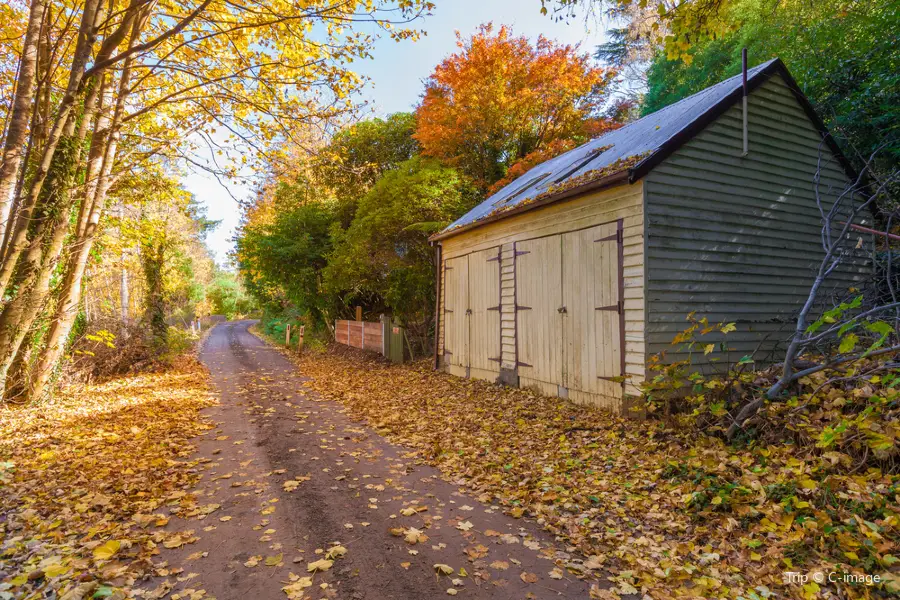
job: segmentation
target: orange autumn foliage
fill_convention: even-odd
[[[511,166],[532,153],[539,152],[562,140],[578,143],[587,139],[603,126],[598,114],[607,97],[607,88],[615,73],[611,70],[594,66],[589,56],[579,52],[578,46],[562,45],[541,36],[533,46],[525,36],[516,37],[506,25],[495,31],[492,24],[485,24],[470,38],[464,40],[457,32],[457,44],[460,50],[440,63],[427,81],[425,94],[417,112],[417,138],[425,155],[437,158],[461,169],[485,189],[504,177]]]

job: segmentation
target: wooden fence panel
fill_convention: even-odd
[[[383,349],[383,335],[381,323],[367,322],[364,325],[364,338],[363,349],[381,353]]]
[[[357,348],[371,351],[381,353],[383,349],[383,339],[382,324],[379,322],[370,322],[339,320],[335,320],[335,342]]]
[[[348,345],[349,341],[347,325],[347,321],[339,320],[335,322],[335,341],[341,344]]]

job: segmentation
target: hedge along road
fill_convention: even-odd
[[[173,593],[201,589],[218,599],[333,598],[360,600],[441,598],[450,595],[473,598],[588,598],[589,584],[555,568],[553,560],[560,548],[535,523],[503,515],[499,508],[484,505],[440,477],[438,470],[417,464],[409,451],[385,440],[373,430],[348,418],[342,404],[318,399],[303,387],[304,377],[286,357],[247,330],[253,321],[221,323],[212,330],[200,353],[220,397],[220,404],[206,412],[217,426],[200,439],[194,460],[199,460],[204,476],[196,492],[198,505],[219,506],[197,523],[171,523],[170,527],[192,527],[199,539],[181,548],[161,551],[171,568],[184,570]]]

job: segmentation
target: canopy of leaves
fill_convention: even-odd
[[[207,287],[205,296],[210,314],[222,315],[230,320],[244,316],[254,310],[255,306],[252,298],[245,290],[240,279],[232,272],[217,269],[213,280]]]
[[[422,146],[424,155],[441,159],[460,169],[484,189],[505,176],[507,170],[514,162],[558,140],[585,140],[596,131],[594,122],[606,98],[605,92],[614,72],[593,66],[588,55],[580,53],[577,47],[561,45],[541,36],[533,46],[526,37],[516,37],[505,25],[496,30],[488,23],[469,39],[458,36],[459,51],[441,62],[427,81],[424,97],[417,111],[418,126],[415,137]]]
[[[474,205],[477,197],[467,180],[455,170],[428,159],[415,158],[386,173],[361,201],[356,217],[347,231],[338,233],[324,276],[327,289],[351,303],[363,298],[379,298],[396,317],[409,326],[423,328],[433,310],[434,300],[434,251],[428,243],[428,236],[442,228]]]
[[[273,197],[257,205],[250,213],[237,240],[236,257],[247,291],[263,304],[277,306],[291,303],[310,316],[317,323],[322,324],[329,307],[329,301],[322,293],[320,273],[327,263],[327,256],[331,249],[331,229],[335,219],[335,206],[333,201],[316,201],[308,199],[309,187],[306,181],[278,184]]]
[[[365,120],[343,129],[336,133],[328,145],[320,151],[314,166],[316,176],[322,185],[329,189],[338,201],[342,226],[348,227],[359,200],[375,183],[381,175],[416,155],[419,149],[418,143],[412,138],[416,127],[413,113],[395,113],[383,119],[377,118]]]

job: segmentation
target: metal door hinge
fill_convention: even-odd
[[[595,310],[606,311],[613,311],[619,313],[617,314],[622,314],[624,310],[624,304],[622,300],[619,300],[616,304],[612,305],[604,306],[600,307],[596,307]]]

